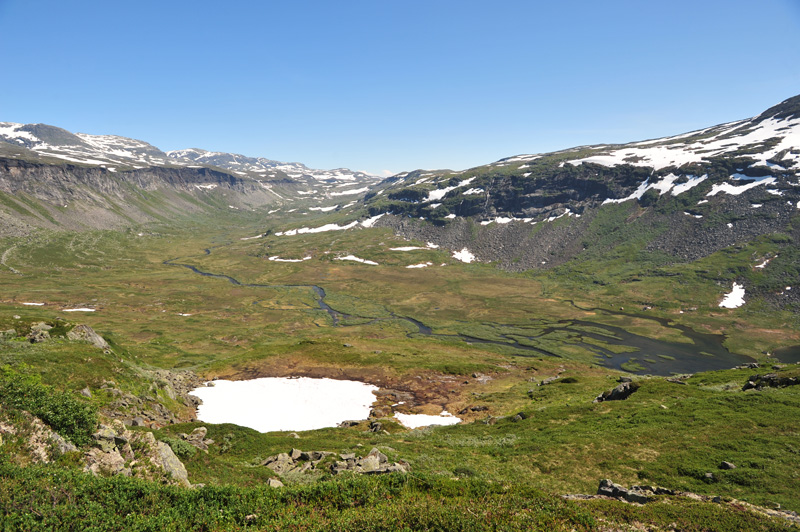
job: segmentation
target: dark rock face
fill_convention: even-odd
[[[631,382],[624,382],[613,389],[604,392],[596,397],[593,402],[597,403],[599,402],[617,400],[622,400],[626,399],[637,390],[641,386],[637,383]]]

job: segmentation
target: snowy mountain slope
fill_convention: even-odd
[[[57,159],[78,164],[103,166],[116,171],[116,166],[130,167],[163,166],[170,163],[166,154],[155,147],[145,142],[112,135],[102,135],[74,134],[60,128],[43,124],[19,124],[0,121],[0,141],[27,150],[41,157]]]
[[[700,185],[711,196],[722,193],[736,195],[757,186],[791,190],[798,185],[797,178],[800,174],[800,96],[790,99],[752,119],[733,122],[682,135],[621,145],[584,146],[547,154],[519,155],[462,172],[440,171],[403,173],[383,181],[368,198],[371,212],[409,213],[440,222],[459,216],[474,217],[486,221],[494,220],[498,215],[519,219],[544,220],[567,209],[579,213],[587,207],[641,199],[651,190],[659,195],[683,195]]]
[[[676,136],[619,145],[583,146],[552,153],[514,156],[464,171],[418,171],[396,175],[377,185],[364,199],[370,216],[387,213],[377,224],[392,227],[402,235],[436,243],[455,251],[467,249],[480,261],[493,261],[510,270],[557,266],[591,251],[625,244],[625,238],[642,238],[643,252],[659,253],[673,261],[693,261],[731,245],[745,243],[772,233],[793,234],[792,219],[800,216],[800,95],[785,101],[758,116]],[[625,215],[612,224],[608,218]]]
[[[377,183],[379,178],[363,172],[352,171],[345,168],[326,170],[311,169],[300,163],[288,163],[262,158],[249,157],[237,154],[214,152],[194,148],[167,152],[168,157],[184,164],[188,160],[195,164],[209,165],[225,169],[241,175],[272,180],[287,179],[309,187],[300,195],[312,195],[321,197],[340,196],[344,195],[357,196],[367,191],[363,188]]]
[[[254,158],[236,154],[213,152],[196,149],[179,150],[166,153],[145,142],[114,135],[92,135],[80,133],[75,134],[57,127],[41,124],[21,124],[0,122],[0,156],[48,161],[58,160],[81,165],[102,167],[112,172],[151,167],[173,167],[221,169],[241,178],[250,178],[264,183],[277,182],[303,189],[306,194],[322,197],[344,195],[357,196],[366,190],[360,190],[377,182],[378,178],[362,172],[356,172],[345,169],[320,170],[310,169],[301,163],[286,163],[263,158]]]

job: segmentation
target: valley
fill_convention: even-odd
[[[786,530],[798,523],[797,414],[800,408],[796,354],[800,341],[798,246],[797,96],[753,119],[685,135],[623,146],[580,147],[542,156],[518,156],[459,173],[446,171],[406,173],[381,181],[352,171],[309,171],[305,166],[198,150],[165,153],[145,143],[119,138],[67,137],[56,128],[5,124],[0,131],[21,141],[0,143],[0,505],[6,518],[23,527],[26,518],[54,526],[75,500],[79,512],[89,512],[92,494],[116,491],[120,500],[95,510],[105,523],[131,524],[138,514],[142,530],[171,523],[175,529],[470,529],[471,522],[511,529]],[[208,381],[292,376],[353,380],[378,387],[368,418],[352,420],[345,427],[260,432],[230,423],[208,423],[197,420],[196,402],[187,391]],[[561,498],[568,494],[596,494],[599,480],[667,488],[642,507],[612,498]],[[31,413],[79,446],[66,452],[45,452],[46,460],[30,452]],[[319,454],[318,463],[295,471],[301,453],[336,453],[362,462],[382,455],[386,464],[403,466],[386,475],[352,475],[331,454]],[[157,448],[181,461],[190,489],[170,486],[176,482],[164,465],[139,468]],[[407,429],[394,416],[450,412],[461,424]],[[97,477],[83,472],[87,455],[118,453],[124,459]],[[22,396],[68,397],[69,413],[58,416]],[[621,386],[632,393],[623,400],[599,400]],[[79,324],[101,336],[70,336]],[[139,506],[135,493],[146,493],[152,509]]]

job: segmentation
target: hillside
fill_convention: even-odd
[[[365,187],[377,180],[373,176],[345,169],[315,170],[298,163],[288,163],[200,150],[183,150],[166,153],[145,142],[112,135],[74,134],[57,127],[41,124],[18,124],[3,122],[0,127],[0,217],[3,221],[0,235],[23,235],[38,227],[73,230],[98,229],[117,229],[147,222],[173,220],[183,216],[227,210],[250,210],[269,205],[279,206],[296,201],[311,200],[312,205],[330,205],[332,200],[352,199],[366,191]]]
[[[520,155],[462,172],[412,172],[391,177],[367,195],[366,206],[370,214],[393,213],[381,221],[406,235],[432,241],[455,250],[466,248],[480,261],[499,263],[502,267],[517,271],[531,268],[552,267],[588,255],[605,252],[622,241],[604,233],[613,222],[629,231],[649,234],[642,251],[652,255],[663,254],[676,263],[697,260],[729,246],[745,243],[761,236],[781,232],[792,234],[791,221],[800,207],[800,96],[787,100],[755,117],[672,137],[619,145],[585,146],[548,154]],[[626,209],[627,216],[616,223],[606,219],[617,204]]]

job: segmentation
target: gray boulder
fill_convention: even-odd
[[[641,504],[647,503],[650,499],[644,492],[633,488],[628,489],[614,483],[608,479],[604,479],[600,481],[597,494]]]
[[[188,478],[188,474],[184,465],[177,457],[169,445],[163,442],[157,442],[157,446],[158,456],[160,460],[161,466],[167,474],[171,476],[173,480],[186,487],[191,487]]]
[[[80,324],[76,326],[67,333],[67,338],[74,341],[86,341],[99,348],[105,350],[111,349],[110,348],[109,344],[89,326]]]
[[[39,322],[31,326],[31,330],[27,337],[32,343],[39,343],[48,340],[50,337],[49,331],[53,327],[43,322]]]
[[[593,402],[595,403],[614,400],[622,400],[626,399],[637,390],[641,386],[637,383],[633,382],[623,382],[613,389],[604,392],[596,397]]]

